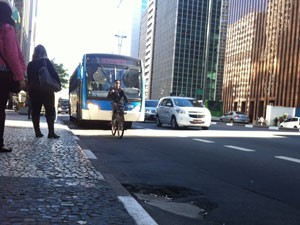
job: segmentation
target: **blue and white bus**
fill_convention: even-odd
[[[125,115],[126,127],[130,129],[132,122],[139,121],[144,121],[145,93],[144,74],[141,60],[133,57],[111,54],[84,54],[82,61],[76,69],[70,79],[69,90],[70,107],[69,112],[71,121],[81,122],[96,121],[109,122],[111,121],[112,113],[110,102],[107,98],[108,91],[113,85],[115,80],[117,79],[121,81],[121,88],[124,90],[129,102],[127,114]]]

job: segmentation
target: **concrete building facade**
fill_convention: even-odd
[[[300,2],[296,0],[230,0],[229,25],[226,50],[223,90],[224,111],[237,110],[242,111],[249,115],[254,122],[258,116],[266,117],[266,110],[268,105],[291,107],[300,107],[300,56],[300,28],[300,17],[298,12],[300,11]]]
[[[145,84],[145,93],[146,99],[150,99],[151,87],[152,81],[151,83],[152,71],[153,50],[154,44],[154,40],[155,18],[155,0],[149,0],[147,8],[144,12],[142,16],[141,22],[140,43],[139,56],[142,60],[144,62]]]
[[[16,23],[16,32],[19,43],[26,62],[27,63],[30,61],[32,52],[32,47],[34,40],[34,36],[36,11],[37,9],[38,0],[0,0],[6,2],[12,7],[13,13],[13,18],[15,19]]]

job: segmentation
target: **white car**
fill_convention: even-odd
[[[300,117],[292,117],[287,119],[281,123],[280,124],[279,126],[285,128],[300,128]]]
[[[172,128],[176,129],[180,127],[201,127],[205,130],[209,129],[211,122],[211,114],[209,110],[203,105],[201,101],[197,101],[196,99],[187,97],[181,97],[172,96],[168,97],[164,97],[159,100],[159,103],[156,109],[156,124],[159,128],[163,124],[170,124]]]

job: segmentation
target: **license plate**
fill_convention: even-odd
[[[200,120],[193,120],[194,125],[195,124],[200,124],[205,122],[201,120]]]

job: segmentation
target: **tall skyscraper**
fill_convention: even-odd
[[[261,116],[265,117],[266,113],[267,105],[291,107],[300,107],[300,56],[299,46],[300,34],[299,28],[300,24],[300,18],[298,15],[300,8],[300,2],[296,0],[230,0],[229,22],[226,51],[223,91],[224,111],[236,110],[243,111],[249,115],[253,120]],[[274,121],[267,121],[270,125]]]
[[[139,56],[142,60],[144,62],[145,82],[145,95],[148,100],[151,96],[150,97],[151,90],[151,86],[152,64],[153,56],[154,38],[155,16],[155,0],[149,0],[148,5],[145,11],[143,12],[141,22],[140,41]]]
[[[228,0],[210,0],[156,0],[156,16],[154,36],[154,48],[152,74],[151,98],[159,98],[170,94],[194,97],[198,99],[209,100],[221,100],[221,87],[222,83],[226,28],[227,20]]]
[[[252,119],[253,114],[250,110],[251,80],[259,66],[264,49],[265,37],[264,33],[267,7],[267,0],[231,0],[229,7],[229,21],[227,35],[224,76],[223,95],[223,101],[225,112],[232,110],[242,111],[249,115]]]

